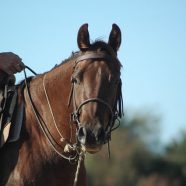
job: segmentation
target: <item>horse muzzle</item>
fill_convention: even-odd
[[[93,129],[87,125],[83,125],[85,126],[79,128],[77,135],[78,140],[81,144],[85,146],[87,151],[93,153],[94,153],[100,150],[103,144],[105,144],[106,140],[106,134],[102,126],[96,127]]]

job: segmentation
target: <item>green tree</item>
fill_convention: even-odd
[[[107,155],[108,150],[105,146],[100,153],[96,155],[88,155],[86,164],[88,170],[88,174],[89,186],[132,186],[136,185],[137,177],[137,173],[134,166],[134,157],[138,157],[140,155],[144,156],[148,159],[151,155],[149,149],[156,138],[157,133],[159,124],[159,119],[155,116],[144,114],[135,113],[135,115],[131,117],[125,117],[121,122],[120,128],[113,132],[112,136],[111,147],[111,158],[108,160]]]
[[[111,158],[107,159],[108,150],[105,146],[100,153],[93,155],[87,155],[86,162],[88,173],[88,185],[91,186],[186,186],[186,132],[181,135],[181,137],[174,142],[169,144],[166,148],[165,153],[157,153],[158,149],[159,137],[159,129],[160,117],[152,112],[144,112],[146,113],[136,112],[131,115],[122,119],[120,128],[113,132],[111,144]]]
[[[166,158],[170,161],[178,163],[183,164],[186,166],[186,131],[182,132],[179,138],[168,145],[167,146],[165,152]]]

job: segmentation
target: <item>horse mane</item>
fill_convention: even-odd
[[[67,63],[69,60],[72,60],[79,56],[81,52],[79,51],[74,51],[76,52],[72,51],[71,55],[66,59],[63,60],[59,65]],[[57,64],[57,66],[58,66],[58,65]],[[55,68],[55,67],[54,66],[54,68]]]

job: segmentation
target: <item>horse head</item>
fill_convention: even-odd
[[[78,32],[77,39],[78,46],[80,51],[75,61],[73,69],[73,73],[71,78],[72,86],[70,97],[70,102],[73,103],[73,111],[72,116],[74,121],[78,126],[77,138],[80,143],[85,146],[86,150],[91,153],[98,152],[101,148],[103,144],[107,143],[110,139],[111,133],[114,123],[118,116],[121,117],[122,113],[122,102],[121,85],[120,72],[121,64],[117,57],[117,52],[120,46],[121,42],[121,32],[119,28],[116,24],[113,23],[109,38],[108,43],[101,41],[97,41],[91,44],[89,37],[88,24],[83,24],[80,28]]]

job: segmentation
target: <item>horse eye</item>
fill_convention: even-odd
[[[72,77],[71,82],[75,84],[80,84],[80,82],[79,78],[75,77]]]
[[[73,77],[71,79],[72,84],[73,83],[77,83],[77,79]]]

